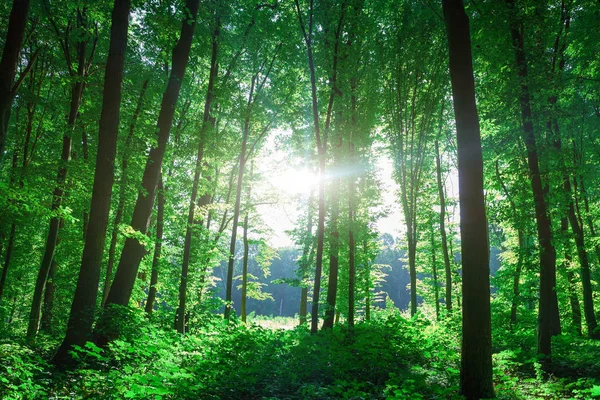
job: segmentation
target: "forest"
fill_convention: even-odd
[[[598,0],[5,0],[0,6],[0,399],[600,399],[600,9]]]

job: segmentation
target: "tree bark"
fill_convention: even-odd
[[[438,140],[435,140],[436,164],[436,173],[438,190],[440,205],[439,221],[442,250],[444,260],[445,274],[445,302],[446,308],[450,313],[452,310],[452,276],[450,259],[448,249],[447,236],[445,223],[446,215],[446,207],[445,192],[442,180],[441,165],[441,159]]]
[[[135,110],[133,114],[121,159],[121,176],[119,184],[119,196],[118,203],[114,218],[108,254],[106,273],[104,281],[103,292],[101,306],[104,307],[110,288],[113,273],[117,243],[119,231],[119,226],[122,220],[125,206],[127,183],[127,176],[129,153],[134,133],[137,120],[142,110],[144,97],[148,87],[149,79],[146,79],[143,83]]]
[[[582,333],[581,324],[582,321],[581,316],[581,309],[578,297],[575,288],[575,275],[570,268],[570,265],[572,261],[571,251],[572,251],[568,234],[569,223],[567,217],[563,216],[561,219],[561,229],[565,261],[562,266],[562,269],[567,277],[569,288],[568,287],[570,305],[572,314],[571,313],[573,327],[580,337]]]
[[[439,288],[437,272],[436,250],[435,241],[435,237],[433,227],[433,222],[430,227],[432,227],[430,236],[431,244],[431,253],[432,273],[434,289],[434,295],[436,315],[436,320],[439,320],[440,315],[439,294]]]
[[[356,245],[354,232],[355,214],[355,181],[353,176],[349,177],[348,198],[348,234],[349,252],[348,261],[349,265],[348,292],[348,325],[350,329],[354,329],[355,317],[355,296],[356,268],[355,261]],[[352,163],[354,160],[354,144],[351,140],[349,144],[350,150],[350,159]]]
[[[551,354],[551,337],[560,333],[560,322],[558,310],[558,302],[555,289],[556,283],[556,252],[552,240],[551,224],[544,195],[539,168],[539,160],[533,123],[530,101],[529,88],[527,84],[528,71],[524,48],[524,38],[521,24],[517,21],[514,0],[506,0],[509,10],[509,20],[512,43],[514,47],[516,64],[520,81],[520,93],[519,98],[524,137],[526,146],[529,172],[534,200],[538,240],[540,248],[539,254],[540,260],[540,293],[538,317],[538,354],[542,354],[549,358]]]
[[[78,63],[77,72],[73,73],[69,64],[69,72],[77,78],[71,87],[71,99],[66,131],[63,137],[61,155],[51,208],[52,212],[56,213],[62,204],[62,200],[67,173],[67,166],[71,155],[72,135],[80,106],[84,88],[84,78],[87,74],[89,63],[86,53],[87,45],[87,38],[77,43]],[[35,337],[39,327],[43,293],[54,255],[59,227],[59,217],[53,216],[50,221],[43,257],[36,281],[26,338],[31,342]],[[78,26],[83,27],[87,25],[85,11],[78,10],[77,14]],[[70,61],[70,54],[68,48],[64,50],[66,59]],[[65,34],[65,41],[68,41],[69,30]]]
[[[30,5],[30,0],[14,0],[9,18],[6,38],[0,62],[0,164],[2,163],[4,152],[9,119],[15,93],[13,86],[25,31],[27,25],[27,21]]]
[[[520,301],[520,285],[519,287],[523,263],[523,257],[525,249],[524,246],[524,235],[522,229],[518,229],[518,251],[519,251],[517,263],[515,271],[513,278],[513,294],[511,304],[510,324],[511,332],[517,321],[517,313],[518,305]]]
[[[483,188],[483,166],[478,115],[476,107],[469,24],[462,0],[443,0],[442,4],[448,39],[450,62],[450,72],[457,134],[461,245],[463,276],[463,308],[460,392],[468,399],[495,398],[493,387],[489,268],[489,248]]]
[[[313,194],[312,190],[307,202],[307,224],[302,256],[300,260],[300,267],[302,278],[301,297],[299,315],[299,324],[303,325],[307,323],[308,289],[307,282],[309,278],[308,270],[309,270],[311,264],[312,254],[314,254],[314,241],[312,232],[313,226]]]
[[[145,311],[148,315],[152,314],[156,297],[158,277],[161,257],[163,240],[164,220],[165,194],[165,189],[163,185],[162,172],[159,177],[157,196],[157,209],[156,234],[153,258],[151,273],[151,278],[149,287],[147,300],[145,306]]]
[[[12,256],[14,246],[14,242],[16,234],[16,224],[13,222],[11,226],[6,250],[4,263],[1,277],[0,278],[0,304],[1,304],[8,274],[8,272]]]
[[[311,333],[316,333],[318,329],[318,321],[319,315],[318,311],[320,292],[324,243],[325,215],[326,210],[325,203],[325,187],[327,144],[328,136],[334,101],[338,90],[336,85],[337,77],[338,52],[347,1],[341,2],[340,13],[335,34],[335,42],[333,52],[332,74],[330,80],[331,87],[324,129],[321,131],[315,68],[313,53],[313,23],[314,13],[313,4],[311,0],[308,15],[308,31],[305,27],[300,8],[299,1],[295,0],[295,4],[299,23],[306,46],[310,74],[312,107],[313,125],[317,148],[321,178],[319,184],[319,198],[317,230],[317,245],[314,286],[313,291],[311,319]]]
[[[216,15],[215,26],[212,35],[212,45],[211,64],[207,92],[205,100],[203,120],[200,135],[192,189],[188,212],[188,218],[187,222],[182,265],[181,277],[179,289],[179,304],[176,313],[176,330],[181,334],[185,333],[185,323],[187,292],[187,282],[193,235],[194,217],[204,153],[204,145],[209,129],[214,128],[215,123],[215,119],[211,117],[212,108],[212,104],[215,97],[215,86],[218,75],[218,55],[219,51],[218,42],[220,34],[221,21],[219,14],[219,10],[215,10]]]
[[[154,199],[167,143],[169,137],[175,110],[188,60],[198,13],[199,0],[186,0],[185,4],[186,14],[183,19],[180,37],[172,52],[172,66],[168,83],[162,99],[157,125],[158,131],[157,146],[152,148],[147,161],[142,180],[142,189],[138,195],[132,218],[131,227],[144,235],[147,231],[152,212]],[[140,262],[145,253],[143,245],[136,238],[127,238],[121,256],[105,305],[106,309],[110,304],[127,306],[132,292]],[[98,335],[97,340],[98,345],[104,345],[118,333],[109,316],[103,316],[97,326]]]
[[[330,227],[331,231],[329,241],[330,250],[328,283],[325,315],[322,328],[325,329],[332,328],[334,322],[336,302],[339,262],[339,233],[338,228],[339,206],[339,200],[338,195],[341,185],[340,178],[336,178],[332,188],[331,197],[331,208]]]
[[[243,256],[242,279],[241,308],[241,319],[243,323],[246,323],[247,315],[246,309],[247,301],[247,293],[248,271],[249,248],[248,237],[248,214],[247,212],[244,219],[243,234]]]
[[[119,125],[123,75],[126,50],[130,8],[130,0],[115,0],[112,15],[109,48],[104,81],[102,107],[99,124],[98,147],[88,227],[77,284],[68,322],[66,336],[53,359],[54,363],[61,366],[71,360],[70,350],[76,345],[83,346],[91,337],[97,301],[101,267],[111,202],[115,160]]]

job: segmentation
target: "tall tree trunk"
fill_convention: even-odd
[[[40,331],[50,333],[54,332],[53,319],[54,301],[56,288],[55,281],[56,272],[58,269],[58,264],[54,258],[49,271],[44,293],[43,304],[40,326]],[[61,219],[59,223],[59,230],[63,229],[64,225],[64,219]],[[57,236],[57,247],[61,241],[61,237]]]
[[[434,293],[436,316],[436,320],[439,320],[440,315],[439,294],[439,287],[437,274],[436,255],[435,237],[433,227],[433,222],[430,227],[432,227],[430,235],[431,245],[431,251],[432,273],[434,289]]]
[[[371,265],[368,256],[368,251],[367,240],[363,241],[364,263],[363,267],[365,268],[365,318],[366,322],[371,320],[371,273],[370,275]]]
[[[538,354],[542,354],[549,358],[551,354],[551,337],[560,333],[560,324],[557,295],[555,290],[556,282],[556,252],[552,242],[552,235],[551,224],[544,195],[539,168],[539,161],[531,109],[529,90],[527,82],[528,75],[526,59],[524,49],[524,40],[523,25],[519,23],[517,19],[514,0],[506,0],[509,10],[509,20],[512,42],[515,52],[516,64],[520,81],[520,93],[519,98],[524,136],[527,152],[528,166],[535,206],[535,213],[539,246],[540,266],[540,293],[538,317]]]
[[[48,277],[44,294],[43,305],[40,326],[40,331],[44,332],[49,334],[52,333],[54,328],[53,323],[54,297],[56,289],[56,286],[54,281],[57,269],[58,269],[58,264],[54,258],[49,272]],[[60,241],[60,236],[57,240]]]
[[[77,284],[67,327],[66,336],[53,359],[54,364],[63,365],[71,360],[70,350],[76,345],[83,346],[91,337],[97,301],[101,267],[111,202],[120,113],[122,86],[130,8],[130,0],[115,0],[112,13],[109,49],[104,80],[102,107],[99,124],[98,146],[88,227]]]
[[[460,392],[468,399],[493,398],[494,394],[492,375],[492,356],[489,271],[489,248],[483,189],[483,167],[478,116],[475,100],[475,93],[470,40],[469,22],[462,0],[443,0],[442,4],[448,39],[450,62],[450,72],[457,134],[461,244],[463,276],[463,308]]]
[[[181,276],[179,291],[179,304],[176,313],[176,330],[181,334],[185,333],[185,322],[187,293],[187,282],[193,236],[194,218],[195,211],[203,159],[204,155],[204,146],[209,129],[214,128],[215,120],[211,115],[212,109],[212,105],[215,95],[215,86],[218,74],[218,42],[220,34],[221,23],[219,10],[215,10],[216,16],[215,23],[215,27],[212,34],[212,44],[211,65],[208,84],[207,94],[205,99],[203,121],[201,129],[191,195],[189,205],[183,256]]]
[[[30,0],[14,0],[9,18],[6,38],[0,62],[0,165],[3,158],[10,114],[15,93],[13,86],[14,82],[22,44],[27,23],[28,14],[30,6]]]
[[[168,83],[163,96],[157,124],[158,131],[157,146],[152,148],[147,161],[142,180],[142,189],[138,195],[132,218],[131,227],[136,231],[145,234],[148,228],[158,181],[179,95],[190,52],[199,4],[199,0],[186,0],[185,5],[186,14],[183,19],[180,37],[172,52],[172,66]],[[136,238],[127,238],[121,256],[111,288],[105,304],[105,308],[112,304],[127,306],[132,292],[140,262],[145,253],[143,245]],[[98,345],[104,345],[113,337],[118,334],[117,326],[111,323],[111,317],[104,314],[97,326],[98,334],[97,341]]]
[[[339,262],[339,233],[338,228],[339,206],[339,200],[338,195],[341,185],[340,178],[336,178],[332,188],[331,201],[331,208],[330,227],[331,231],[329,240],[330,246],[329,269],[328,286],[325,315],[322,329],[332,328],[334,322],[336,302]]]
[[[561,219],[561,231],[563,238],[563,242],[565,262],[563,263],[562,268],[566,275],[568,281],[569,289],[568,288],[570,305],[572,314],[572,321],[573,327],[580,336],[582,334],[581,323],[582,322],[581,315],[581,309],[575,286],[575,275],[571,269],[572,256],[571,255],[572,247],[568,235],[569,222],[567,217],[563,216]]]
[[[244,219],[243,234],[243,246],[242,281],[241,306],[241,319],[243,323],[246,323],[247,316],[247,312],[246,308],[247,304],[247,294],[248,272],[249,245],[248,240],[248,214],[247,212]]]
[[[247,145],[249,126],[249,120],[250,116],[248,111],[245,119],[243,135],[239,161],[238,177],[237,181],[233,220],[232,225],[232,232],[230,242],[226,287],[226,303],[224,316],[228,320],[232,309],[232,301],[233,281],[235,254],[237,231],[239,220],[239,215],[241,200],[241,194],[245,169]],[[255,84],[254,78],[253,77],[250,90],[248,105],[251,105]]]
[[[445,276],[445,302],[446,308],[450,313],[452,310],[452,276],[450,259],[448,249],[447,236],[445,223],[446,215],[446,203],[444,186],[442,180],[441,163],[441,159],[438,140],[436,138],[435,142],[436,164],[436,171],[437,183],[440,206],[439,220],[441,241],[443,258],[444,258]]]
[[[343,1],[340,7],[340,12],[335,35],[335,42],[333,52],[332,74],[330,80],[331,87],[324,128],[321,132],[317,87],[317,82],[313,52],[313,21],[314,15],[313,4],[311,0],[308,15],[309,19],[307,31],[302,16],[299,1],[295,0],[295,4],[299,23],[307,50],[307,58],[310,74],[313,124],[319,161],[319,170],[322,178],[319,183],[318,217],[317,228],[317,246],[311,316],[311,333],[316,333],[318,329],[318,321],[319,315],[318,311],[320,292],[324,243],[325,217],[326,208],[325,203],[325,185],[324,178],[326,174],[327,141],[335,97],[339,91],[337,87],[337,68],[339,53],[339,46],[347,2]]]
[[[148,87],[149,79],[146,79],[143,83],[135,110],[133,114],[121,159],[121,176],[119,184],[119,197],[114,219],[109,248],[106,272],[104,282],[101,306],[104,307],[109,291],[113,273],[117,243],[119,231],[119,226],[121,223],[125,207],[129,153],[134,133],[137,120],[142,110],[144,97]]]
[[[350,329],[354,329],[355,315],[355,298],[356,266],[355,261],[356,245],[354,233],[355,225],[355,182],[354,177],[350,176],[349,178],[348,195],[348,238],[349,250],[348,261],[349,265],[348,290],[348,325]],[[354,162],[354,142],[349,142],[350,152],[350,161]]]
[[[513,294],[511,304],[510,324],[511,332],[517,321],[517,313],[518,305],[520,301],[520,285],[519,287],[523,263],[523,259],[525,248],[525,243],[524,238],[523,229],[518,229],[518,258],[516,267],[515,272],[513,278]]]
[[[569,177],[565,175],[563,183],[563,190],[565,194],[569,196],[569,202],[567,210],[567,215],[574,237],[580,264],[580,272],[583,290],[584,314],[588,331],[588,337],[595,339],[600,339],[600,330],[597,329],[598,327],[594,309],[589,260],[585,244],[583,227],[580,221],[577,217],[571,195],[572,191]]]
[[[71,101],[67,124],[67,130],[63,136],[61,156],[57,175],[56,186],[54,190],[51,209],[54,214],[62,205],[63,189],[66,180],[68,163],[71,155],[72,137],[84,89],[84,81],[89,63],[86,56],[87,38],[77,43],[78,65],[76,74],[72,73],[76,78],[71,87]],[[51,218],[46,241],[44,254],[38,274],[35,287],[27,332],[27,337],[30,341],[34,339],[38,331],[41,311],[43,293],[55,251],[59,227],[59,218],[55,216]],[[87,23],[84,11],[78,10],[78,26],[85,27]],[[71,59],[67,49],[65,53],[66,58]]]
[[[165,190],[163,185],[162,172],[159,177],[157,196],[157,209],[156,234],[154,250],[151,273],[151,278],[149,287],[147,300],[145,306],[145,311],[148,315],[152,314],[156,297],[157,290],[156,286],[158,281],[158,275],[159,271],[163,240],[164,221],[165,193]]]
[[[302,256],[300,260],[300,265],[302,280],[301,293],[301,297],[299,315],[300,320],[299,321],[300,325],[306,324],[307,320],[308,287],[307,285],[309,277],[308,269],[310,268],[312,256],[314,253],[314,241],[312,232],[313,226],[313,195],[312,190],[307,202],[307,224]]]
[[[11,225],[6,251],[2,274],[0,278],[0,304],[1,304],[5,287],[12,255],[16,233],[16,224],[13,222]]]

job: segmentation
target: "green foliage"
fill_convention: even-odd
[[[48,388],[47,384],[50,380],[48,364],[43,360],[41,356],[31,349],[16,342],[4,342],[0,344],[0,397],[7,400],[37,398],[42,398],[48,396]]]

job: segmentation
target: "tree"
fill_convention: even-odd
[[[2,163],[9,121],[13,100],[20,83],[23,79],[26,72],[14,84],[19,57],[27,23],[30,4],[30,0],[14,0],[9,18],[9,23],[5,43],[0,61],[0,163]]]
[[[110,42],[105,75],[102,109],[99,125],[99,141],[89,219],[81,265],[65,338],[53,359],[54,364],[64,365],[70,357],[69,352],[74,345],[82,346],[90,339],[94,320],[101,265],[110,208],[119,123],[122,86],[130,8],[130,0],[115,0],[112,17]]]
[[[199,0],[187,0],[185,4],[185,13],[182,23],[180,36],[172,52],[171,70],[169,80],[163,96],[157,123],[158,137],[157,146],[151,148],[142,179],[142,190],[138,195],[132,218],[131,227],[140,233],[145,234],[148,228],[162,163],[172,124],[176,105],[178,100],[183,78],[189,58],[199,4]],[[126,240],[111,288],[105,304],[105,308],[112,304],[124,306],[128,305],[140,262],[144,254],[144,247],[137,239],[129,236]],[[96,328],[100,334],[97,340],[99,344],[105,344],[115,333],[108,316],[103,317]]]
[[[71,157],[72,136],[82,99],[85,85],[85,79],[89,72],[96,45],[96,40],[89,55],[87,53],[87,45],[92,36],[86,31],[88,27],[88,19],[87,10],[78,8],[76,12],[77,16],[77,28],[83,31],[78,37],[76,44],[77,70],[73,68],[70,46],[72,25],[68,24],[62,33],[50,15],[52,25],[60,43],[66,60],[69,74],[73,80],[71,87],[71,99],[66,130],[63,136],[61,153],[55,188],[53,192],[51,210],[54,214],[58,213],[63,201],[64,189],[68,168],[68,163]],[[27,340],[33,340],[38,332],[42,305],[42,297],[55,252],[57,242],[60,219],[59,215],[53,215],[50,221],[44,252],[36,282],[27,332]]]
[[[450,73],[457,133],[461,243],[463,278],[463,305],[461,375],[461,394],[468,399],[477,399],[494,397],[492,374],[492,354],[489,275],[489,253],[485,207],[483,192],[483,167],[478,116],[475,101],[475,93],[469,24],[462,0],[443,0],[442,4],[448,39]]]
[[[527,61],[524,48],[524,38],[523,25],[517,21],[515,0],[506,0],[509,11],[510,32],[515,53],[515,58],[519,79],[520,88],[519,99],[524,137],[527,153],[528,165],[534,199],[540,259],[540,293],[538,317],[538,353],[551,357],[551,336],[560,333],[560,323],[558,309],[558,303],[556,291],[556,251],[552,242],[552,229],[546,202],[540,174],[538,151],[532,118],[531,103],[529,94]]]

